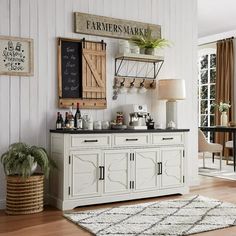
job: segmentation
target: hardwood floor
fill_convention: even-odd
[[[4,211],[0,211],[0,235],[9,236],[47,236],[51,235],[62,236],[87,236],[92,235],[76,225],[66,220],[62,215],[63,212],[51,207],[47,207],[44,212],[36,214],[19,216],[9,216],[5,215]],[[199,186],[192,188],[190,194],[200,194],[204,196],[215,198],[223,201],[227,201],[236,204],[236,181],[225,180],[217,178],[207,177],[200,176],[200,180],[201,184]],[[131,201],[109,204],[86,207],[77,208],[77,211],[91,209],[95,209],[103,207],[111,207],[127,204],[134,204],[144,202],[153,201],[157,200],[157,201],[177,198],[182,196],[179,195],[172,196]],[[236,227],[230,227],[220,230],[212,231],[194,235],[209,236],[236,236]]]

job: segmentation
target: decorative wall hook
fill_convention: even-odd
[[[136,89],[134,82],[135,84],[135,77],[132,82],[130,84],[129,93],[133,94],[137,92],[137,87]]]

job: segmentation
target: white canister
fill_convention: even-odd
[[[93,126],[94,130],[101,130],[102,128],[102,122],[100,121],[94,121]]]
[[[136,44],[132,43],[130,43],[130,52],[135,54],[139,54],[140,53],[140,49]]]
[[[128,41],[126,40],[120,40],[119,43],[119,53],[121,54],[126,53],[130,53],[130,45]]]
[[[88,130],[93,130],[93,121],[89,120],[88,123]]]
[[[110,124],[109,121],[103,121],[102,124],[102,129],[109,129],[110,128]]]

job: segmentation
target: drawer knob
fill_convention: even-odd
[[[85,143],[89,143],[98,142],[98,140],[84,140]]]
[[[172,137],[168,137],[170,138],[162,138],[162,140],[173,140],[175,138]]]
[[[127,138],[126,141],[138,141],[138,139],[136,138],[131,139]]]

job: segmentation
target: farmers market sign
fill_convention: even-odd
[[[139,22],[126,20],[107,17],[88,14],[84,13],[77,12],[74,13],[75,21],[75,33],[79,33],[91,35],[96,35],[100,36],[118,38],[125,39],[129,39],[133,36],[144,35],[146,34],[149,28],[152,32],[152,36],[156,38],[161,38],[161,29],[160,25]]]

